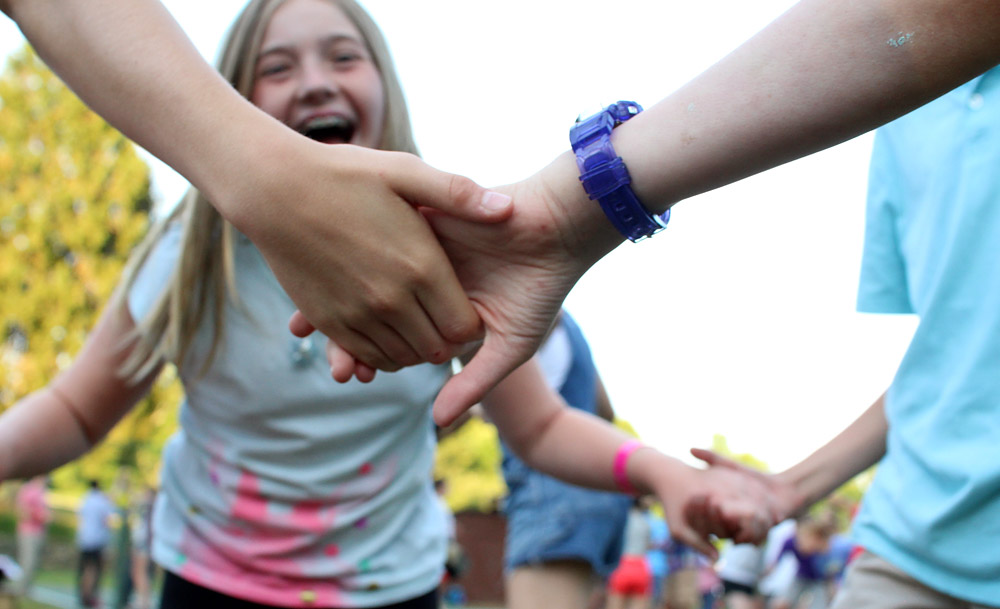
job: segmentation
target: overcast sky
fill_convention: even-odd
[[[789,466],[844,428],[888,386],[916,324],[911,317],[861,315],[853,310],[863,234],[864,193],[871,136],[866,135],[835,148],[679,204],[666,231],[640,244],[626,243],[594,267],[571,294],[566,305],[586,332],[616,410],[639,430],[643,438],[669,454],[684,457],[689,445],[708,446],[714,433],[725,435],[734,451],[751,453],[778,469]],[[594,1],[509,0],[503,3],[462,0],[363,0],[383,29],[395,57],[424,159],[442,169],[466,175],[487,186],[526,178],[568,147],[568,130],[574,119],[620,99],[632,99],[648,106],[666,96],[740,44],[794,3],[790,0],[672,2],[637,0],[621,5]],[[245,0],[167,0],[167,5],[207,59],[214,60],[219,39]],[[182,179],[154,163],[157,197],[173,202],[184,188]],[[8,53],[22,42],[12,22],[0,17],[0,53]]]

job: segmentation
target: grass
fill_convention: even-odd
[[[74,590],[76,586],[76,576],[75,571],[69,570],[60,570],[48,569],[46,570],[40,570],[35,577],[35,584],[54,588]],[[105,586],[109,585],[111,579],[105,573],[104,582]]]
[[[42,603],[29,599],[19,599],[18,604],[19,609],[57,609],[51,605],[46,604]]]

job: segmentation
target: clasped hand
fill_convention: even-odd
[[[504,377],[534,354],[555,318],[567,294],[586,269],[621,240],[615,233],[594,236],[582,220],[563,207],[571,196],[553,187],[543,172],[523,182],[495,190],[514,198],[512,214],[501,222],[481,223],[469,212],[462,217],[426,196],[415,202],[420,208],[428,235],[432,228],[450,265],[473,310],[485,327],[484,340],[461,371],[447,382],[434,403],[435,422],[445,426],[478,401]],[[333,376],[341,382],[355,376],[363,381],[372,379],[376,370],[392,370],[417,362],[413,353],[398,350],[406,359],[389,355],[371,360],[331,333],[332,344],[328,350]],[[315,329],[306,311],[294,316],[290,327],[300,337]],[[389,342],[369,333],[367,340],[380,346]],[[358,336],[354,343],[364,345],[364,337]],[[396,328],[404,326],[401,313]],[[423,357],[418,361],[441,361]],[[351,327],[357,335],[360,324]]]

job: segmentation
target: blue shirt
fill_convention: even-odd
[[[971,602],[994,604],[1000,599],[1000,69],[995,69],[881,129],[876,134],[870,177],[865,244],[858,302],[859,311],[918,314],[920,323],[886,398],[887,450],[855,524],[857,542],[932,588]]]

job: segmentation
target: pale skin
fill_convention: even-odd
[[[829,442],[802,461],[784,472],[769,474],[747,467],[708,450],[692,449],[691,453],[711,466],[724,468],[741,473],[764,483],[770,490],[771,497],[768,504],[775,518],[773,524],[801,515],[812,505],[824,498],[855,476],[877,463],[885,455],[888,426],[884,410],[884,393],[861,415],[848,427]],[[727,506],[720,504],[712,507],[726,513]],[[743,510],[745,506],[737,505],[734,509]]]
[[[412,155],[363,149],[357,146],[326,147],[290,131],[243,99],[205,62],[161,3],[156,0],[0,0],[0,9],[14,20],[42,58],[89,106],[132,139],[176,169],[209,198],[224,217],[254,241],[289,294],[312,324],[373,366],[388,370],[419,361],[445,361],[483,333],[481,324],[430,230],[413,207],[417,205],[436,207],[473,221],[498,221],[510,214],[509,199],[486,191],[468,179],[434,170]]]
[[[636,194],[651,211],[660,212],[680,201],[844,141],[898,117],[1000,63],[1000,4],[989,0],[804,0],[690,83],[615,130],[611,141],[628,166]],[[435,420],[445,424],[482,397],[496,381],[533,354],[572,286],[587,269],[624,240],[580,187],[575,159],[568,151],[528,180],[500,189],[514,196],[516,210],[510,221],[487,227],[474,227],[475,238],[463,224],[445,220],[434,226],[487,329],[484,345],[468,366],[443,389],[435,405]],[[354,361],[345,353],[335,358],[335,369],[351,371]]]
[[[576,560],[563,560],[516,568],[505,578],[505,598],[509,609],[577,609],[588,606],[595,588],[600,582],[588,563]]]
[[[129,340],[136,322],[120,300],[106,309],[75,362],[48,385],[19,402],[0,417],[0,481],[45,472],[80,456],[101,439],[148,391],[163,363],[154,366],[145,377],[130,383],[119,372],[130,351]],[[265,32],[252,100],[289,127],[314,114],[334,111],[360,115],[358,133],[368,133],[365,116],[375,115],[380,94],[368,58],[338,47],[330,54],[328,41],[349,41],[358,35],[339,9],[318,0],[290,0],[275,12]],[[522,366],[484,400],[484,406],[511,447],[532,467],[574,483],[614,491],[612,467],[617,449],[629,438],[603,420],[565,407],[560,397],[548,387],[534,362]],[[633,452],[626,471],[636,489],[661,497],[676,535],[705,552],[715,553],[707,541],[708,534],[755,530],[769,518],[751,499],[763,500],[764,486],[727,470],[698,471],[649,447]],[[729,512],[727,522],[697,512],[710,501],[746,505],[747,512]],[[271,65],[271,49],[281,49],[283,69]]]

